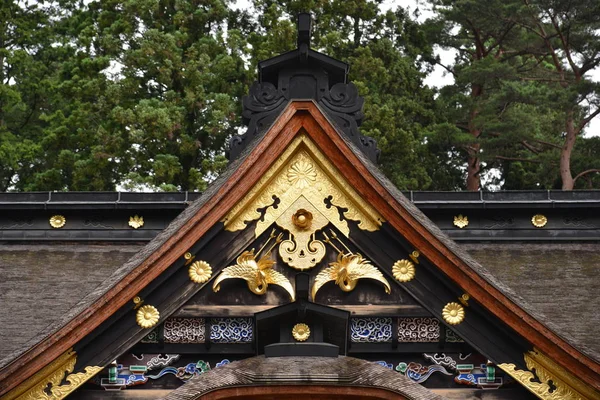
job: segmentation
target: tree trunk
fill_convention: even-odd
[[[561,151],[560,162],[560,172],[562,184],[562,190],[573,190],[574,182],[571,171],[570,164],[571,157],[577,134],[573,119],[573,113],[571,110],[568,114],[566,124],[566,136],[564,144]]]
[[[479,144],[475,144],[474,147],[476,151],[469,155],[467,162],[467,180],[466,182],[467,190],[472,191],[480,191],[480,160],[477,156],[477,152],[479,151]]]

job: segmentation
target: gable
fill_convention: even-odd
[[[385,180],[367,160],[342,138],[313,102],[291,102],[268,132],[200,199],[134,258],[113,275],[101,290],[98,299],[89,304],[44,341],[0,372],[1,390],[5,393],[62,355],[69,355],[68,373],[83,373],[89,367],[104,367],[141,340],[149,331],[137,325],[136,316],[140,304],[132,301],[137,297],[160,312],[159,321],[163,321],[183,306],[213,280],[199,284],[189,279],[189,266],[196,261],[204,261],[211,266],[211,278],[215,279],[244,252],[264,245],[275,226],[289,233],[295,229],[290,223],[291,216],[301,208],[311,213],[319,228],[303,239],[309,247],[315,240],[315,231],[336,232],[340,240],[333,243],[344,253],[360,253],[384,278],[375,280],[374,288],[384,291],[387,281],[391,290],[406,291],[425,311],[444,322],[444,310],[453,303],[459,306],[465,318],[460,321],[451,318],[453,329],[473,347],[516,377],[524,376],[523,384],[531,386],[525,371],[545,356],[560,361],[562,368],[577,372],[578,379],[586,383],[578,388],[598,387],[598,366],[539,322],[532,311],[523,309],[514,299],[511,292],[496,281],[459,249]],[[403,259],[411,263],[416,272],[410,280],[401,282],[393,266]],[[320,269],[318,260],[315,265],[302,264],[303,269]],[[338,251],[328,244],[326,253],[335,255]],[[300,259],[299,255],[290,246],[291,258]],[[304,233],[296,232],[296,246]],[[329,281],[327,287],[337,289],[336,283]],[[283,240],[275,251],[281,255]],[[75,364],[70,365],[73,353],[77,355]],[[549,393],[546,385],[539,393]],[[318,241],[330,240],[319,236]]]

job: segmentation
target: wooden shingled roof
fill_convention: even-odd
[[[186,274],[185,269],[170,268],[174,265],[182,265],[183,255],[193,246],[223,227],[223,218],[246,195],[300,134],[305,135],[353,188],[360,197],[377,210],[385,222],[385,229],[398,233],[430,263],[450,286],[470,295],[473,309],[487,314],[508,332],[515,332],[518,341],[530,347],[530,357],[558,366],[569,388],[576,388],[582,396],[592,398],[600,392],[600,364],[552,329],[548,320],[534,307],[528,304],[507,285],[474,260],[465,250],[450,239],[395,188],[355,146],[343,137],[313,101],[291,101],[264,136],[259,136],[206,192],[175,219],[169,226],[67,313],[64,318],[49,328],[50,333],[38,343],[0,370],[0,395],[28,391],[27,382],[46,367],[94,335],[95,330],[112,318],[120,318],[127,313],[133,298],[152,287],[153,282],[166,274]],[[494,348],[480,348],[482,343],[493,343],[493,338],[481,338],[458,326],[457,332],[496,363],[517,366],[523,376],[524,360],[506,358]],[[111,344],[104,358],[98,360],[94,367],[103,367],[146,333],[143,329],[132,326],[121,342]],[[431,300],[419,297],[418,281],[406,286],[406,290],[439,318],[442,309]],[[161,309],[161,319],[166,318],[196,292],[189,290],[174,303]],[[88,365],[75,364],[75,372],[84,371]],[[495,330],[481,326],[492,335]],[[519,370],[512,370],[513,376],[519,375]]]

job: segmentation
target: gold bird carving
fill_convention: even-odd
[[[365,278],[377,280],[383,284],[388,295],[392,290],[389,283],[380,271],[367,260],[363,258],[360,254],[347,253],[345,254],[340,252],[337,257],[337,261],[330,263],[330,267],[326,268],[317,275],[312,290],[312,298],[315,299],[316,294],[321,287],[330,281],[334,281],[343,291],[350,292],[356,287],[359,279]]]
[[[270,257],[270,251],[257,262],[253,250],[249,251],[245,251],[236,259],[237,263],[224,269],[215,280],[213,284],[213,288],[214,292],[219,291],[221,282],[226,279],[231,279],[233,278],[246,280],[249,289],[254,293],[258,295],[262,295],[266,293],[269,284],[273,284],[283,287],[289,294],[292,301],[296,300],[294,290],[289,280],[282,274],[272,269],[275,262]]]

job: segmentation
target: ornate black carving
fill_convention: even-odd
[[[0,226],[0,230],[1,229],[24,228],[33,226],[33,219],[10,219],[11,222]]]
[[[244,96],[243,101],[243,121],[248,127],[247,131],[242,135],[237,135],[231,138],[229,144],[229,152],[228,156],[230,160],[237,158],[245,146],[258,134],[262,134],[275,120],[284,108],[287,102],[283,94],[272,84],[268,82],[255,82],[251,87],[248,96]]]
[[[272,124],[284,109],[290,99],[314,99],[333,122],[339,131],[344,134],[364,152],[372,161],[376,162],[380,152],[374,139],[362,135],[358,129],[364,116],[362,111],[364,99],[358,95],[358,91],[355,85],[347,82],[348,65],[310,49],[310,14],[300,14],[298,22],[298,49],[259,63],[259,81],[253,84],[248,95],[243,98],[243,119],[248,128],[245,134],[230,138],[228,156],[230,160],[237,158],[241,152],[255,136],[263,134]]]
[[[576,216],[569,215],[564,217],[563,221],[565,225],[574,227],[585,228],[595,228],[595,225],[587,221],[580,217]]]
[[[504,228],[515,224],[515,219],[512,217],[496,216],[498,217],[493,217],[489,219],[493,222],[492,223],[484,225],[484,228],[487,229]]]
[[[363,112],[364,98],[358,95],[358,90],[353,83],[337,83],[330,89],[328,94],[322,97],[319,103],[327,114],[333,119],[336,126],[346,134],[372,161],[376,162],[379,156],[380,152],[374,139],[361,134],[358,128],[362,122],[364,116]]]

